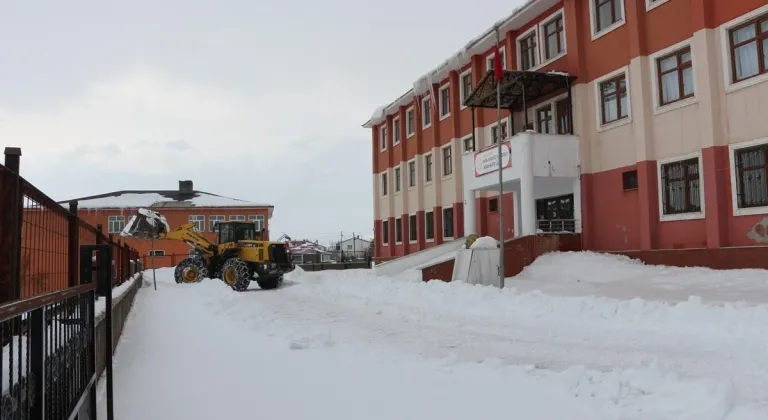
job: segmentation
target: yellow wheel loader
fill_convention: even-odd
[[[295,269],[289,250],[284,243],[266,241],[261,238],[262,232],[256,230],[255,223],[238,221],[218,222],[215,228],[219,243],[213,243],[195,229],[195,223],[184,224],[170,231],[166,218],[159,213],[146,209],[139,209],[138,213],[130,218],[121,234],[122,236],[149,237],[162,240],[180,240],[195,249],[194,254],[178,263],[174,274],[176,283],[196,283],[207,277],[219,278],[236,291],[245,291],[249,286],[251,281],[255,280],[261,289],[276,289],[283,283],[283,275]]]

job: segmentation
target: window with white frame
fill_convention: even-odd
[[[388,245],[389,243],[389,225],[388,220],[384,220],[382,223],[382,244],[384,245]]]
[[[397,145],[400,141],[400,120],[399,118],[395,118],[394,120],[393,118],[393,130],[392,135],[393,141],[393,145]]]
[[[594,23],[593,33],[599,34],[615,26],[624,21],[624,7],[623,0],[590,0],[593,13],[592,19]]]
[[[125,225],[125,216],[108,216],[108,233],[120,233],[124,229]]]
[[[424,160],[425,182],[431,182],[432,180],[433,173],[432,172],[433,168],[432,155],[430,154],[425,154],[424,156]]]
[[[461,96],[460,101],[461,99],[462,106],[466,99],[471,95],[472,91],[472,75],[471,71],[467,71],[461,75],[460,80],[461,88],[460,93],[461,91]]]
[[[387,196],[388,192],[388,177],[386,172],[381,175],[381,180],[382,196]]]
[[[494,55],[493,53],[486,57],[486,71],[493,71],[495,67],[494,66]],[[499,50],[499,55],[502,65],[502,69],[506,70],[507,66],[506,67],[506,62],[505,47],[500,47]]]
[[[565,54],[565,44],[564,17],[563,12],[559,12],[556,16],[542,24],[543,54],[545,60],[551,60],[560,55]]]
[[[439,91],[440,101],[439,109],[440,117],[442,118],[446,117],[450,115],[450,85],[446,84],[445,86],[441,87]]]
[[[203,215],[191,215],[189,216],[188,217],[188,222],[194,224],[194,229],[199,232],[205,232],[205,216]]]
[[[149,256],[165,256],[165,251],[163,250],[149,250]]]
[[[453,207],[448,207],[443,209],[443,234],[444,238],[453,238],[454,234],[453,217]]]
[[[416,183],[416,163],[415,161],[412,161],[408,162],[408,183],[409,187],[414,187]]]
[[[660,180],[662,208],[662,215],[677,215],[691,213],[700,213],[702,209],[701,194],[699,157],[693,157],[687,159],[660,164]]]
[[[415,109],[412,107],[406,111],[406,135],[409,137],[415,134]]]
[[[226,220],[225,216],[221,215],[211,215],[213,216],[209,216],[209,228],[210,232],[216,232],[216,226],[218,223],[222,223],[226,221]]]
[[[443,176],[447,176],[451,175],[453,171],[452,158],[452,148],[450,144],[442,149],[443,167]]]
[[[400,244],[402,241],[402,223],[401,218],[396,218],[395,221],[395,240],[396,244]]]
[[[764,143],[753,146],[734,148],[732,157],[734,166],[736,203],[738,209],[748,209],[768,206],[768,143]]]
[[[499,134],[499,125],[497,124],[491,128],[491,140],[492,144],[496,144],[500,141]],[[502,141],[507,138],[508,134],[507,127],[507,123],[506,119],[501,121],[501,139]]]
[[[465,152],[470,152],[475,150],[474,143],[474,138],[471,134],[462,140],[464,153]]]
[[[422,102],[422,124],[423,128],[429,127],[431,124],[431,102],[430,98],[424,98]]]
[[[417,219],[416,215],[409,215],[409,242],[413,242],[417,241]]]
[[[768,74],[768,12],[728,29],[727,33],[729,53],[731,64],[731,83],[737,83],[758,76]]]
[[[401,188],[401,169],[402,168],[398,167],[394,170],[395,174],[394,187],[395,192],[400,192]]]
[[[548,105],[541,107],[536,110],[537,128],[537,132],[545,134],[552,134],[554,131],[554,120],[552,106],[553,105],[549,104]]]
[[[656,77],[658,84],[659,106],[664,106],[695,96],[694,87],[693,66],[690,46],[685,47],[656,59]]]
[[[520,61],[519,65],[520,69],[524,71],[532,69],[538,65],[538,58],[537,33],[535,26],[532,30],[518,39],[518,46],[520,57]]]
[[[603,126],[629,117],[629,102],[626,76],[626,72],[622,72],[617,75],[599,82],[599,102],[601,110],[601,122]]]
[[[386,150],[387,146],[387,130],[385,125],[380,128],[380,135],[381,151]],[[387,122],[383,123],[386,124],[386,123]]]
[[[425,240],[429,241],[434,239],[434,211],[426,211],[425,214]]]
[[[242,222],[246,220],[245,215],[230,215],[229,218],[230,221],[240,221]]]
[[[249,222],[254,223],[255,225],[255,229],[258,231],[263,231],[265,226],[265,219],[264,215],[249,215],[248,218]]]

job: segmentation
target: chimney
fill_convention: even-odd
[[[185,180],[183,181],[179,181],[179,193],[182,195],[191,195],[193,192],[193,181],[189,180]]]

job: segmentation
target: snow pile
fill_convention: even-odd
[[[470,247],[470,249],[498,249],[498,241],[492,237],[488,236],[483,236],[485,237],[480,237],[475,240]],[[497,277],[499,274],[497,270]]]

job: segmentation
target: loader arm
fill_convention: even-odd
[[[209,258],[215,255],[216,251],[216,245],[212,243],[200,233],[194,230],[195,224],[193,223],[189,223],[187,224],[181,225],[172,230],[161,233],[158,237],[158,239],[169,240],[179,240],[194,248],[199,252]]]

